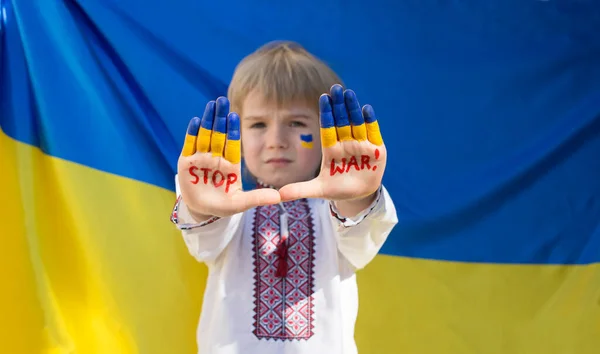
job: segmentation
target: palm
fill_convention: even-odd
[[[234,195],[240,191],[241,187],[238,181],[240,174],[240,168],[223,158],[215,158],[209,153],[197,153],[191,156],[181,158],[179,162],[178,175],[180,187],[184,201],[189,207],[202,214],[211,215],[209,207],[216,207],[215,213],[220,214],[228,213],[225,206],[229,204],[228,201]],[[204,201],[210,201],[210,205]]]
[[[284,187],[279,191],[283,200],[289,200],[301,198],[321,198],[337,201],[355,199],[371,195],[379,188],[385,168],[387,155],[373,110],[368,104],[361,109],[354,93],[350,89],[343,92],[341,86],[335,84],[331,91],[331,98],[333,108],[328,95],[321,96],[320,103],[321,137],[323,148],[323,157],[321,170],[318,177],[310,181],[291,184]]]
[[[207,105],[202,120],[195,118],[190,121],[182,153],[178,163],[178,177],[182,197],[188,208],[198,214],[209,216],[229,216],[259,205],[271,204],[279,202],[279,195],[276,190],[264,189],[248,192],[242,191],[241,174],[241,163],[239,116],[235,113],[229,113],[229,101],[222,96],[216,103],[212,101]]]
[[[375,146],[371,143],[367,141],[344,141],[324,150],[323,161],[321,172],[314,183],[318,184],[322,186],[322,198],[330,200],[344,200],[367,196],[371,194],[376,190],[380,183],[385,169],[385,162],[386,154],[384,146]]]

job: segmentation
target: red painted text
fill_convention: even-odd
[[[370,156],[366,155],[361,155],[359,164],[359,160],[356,156],[352,156],[348,161],[346,158],[342,158],[340,164],[334,159],[331,160],[330,175],[332,176],[339,172],[339,174],[348,173],[351,169],[355,169],[357,171],[361,171],[365,169],[374,171],[377,169],[377,165],[371,166],[370,163]],[[377,148],[375,151],[375,160],[379,159],[380,153]]]
[[[214,170],[213,173],[212,169],[204,168],[199,168],[195,166],[189,167],[189,172],[193,179],[191,182],[193,184],[198,184],[201,179],[196,173],[197,170],[201,170],[203,173],[202,180],[204,184],[209,184],[209,181],[213,183],[211,184],[217,188],[218,188],[224,185],[226,194],[229,190],[230,186],[236,182],[238,178],[235,173],[230,173],[225,176],[225,174],[218,170]],[[210,179],[209,176],[211,171],[212,175]]]

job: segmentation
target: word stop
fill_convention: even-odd
[[[230,173],[225,176],[225,174],[218,170],[214,170],[207,168],[199,168],[195,166],[191,166],[189,170],[190,175],[195,178],[190,182],[193,184],[198,184],[201,179],[196,173],[197,169],[203,172],[203,176],[202,180],[204,184],[208,185],[210,181],[214,187],[218,188],[224,185],[226,194],[229,190],[230,186],[238,180],[238,176],[234,173]],[[212,172],[212,176],[210,179],[208,174]]]

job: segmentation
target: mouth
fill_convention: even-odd
[[[291,163],[292,161],[288,159],[282,158],[271,158],[273,159],[269,159],[265,162],[268,164],[277,165],[283,165]]]

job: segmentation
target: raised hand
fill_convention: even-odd
[[[272,189],[260,189],[246,192],[242,190],[241,171],[240,118],[238,114],[233,112],[229,113],[229,100],[224,97],[220,97],[215,101],[211,101],[207,104],[202,119],[195,117],[190,121],[181,155],[178,162],[178,176],[182,199],[195,218],[208,218],[212,216],[226,217],[260,205],[274,204],[280,201],[279,193]]]
[[[333,85],[329,94],[323,94],[319,99],[321,128],[321,140],[323,148],[323,158],[320,174],[313,180],[286,185],[280,189],[281,198],[285,201],[302,198],[321,198],[336,201],[344,201],[363,198],[372,195],[380,186],[386,163],[387,154],[373,109],[370,105],[366,105],[361,109],[355,93],[351,90],[344,91],[341,85]]]

